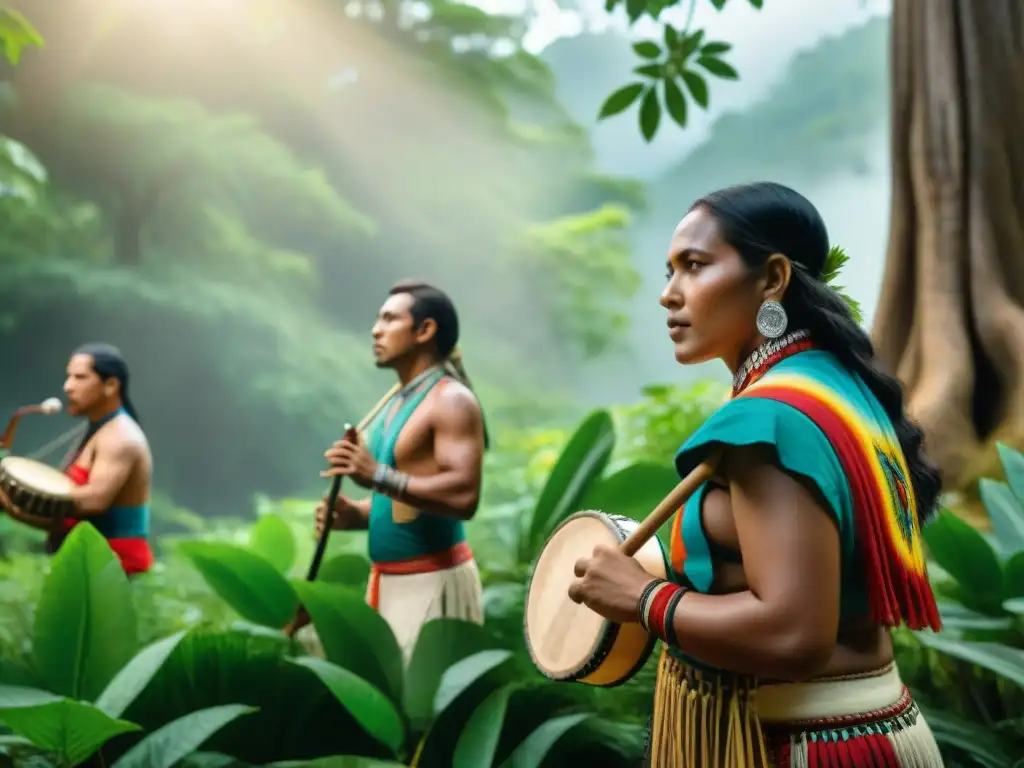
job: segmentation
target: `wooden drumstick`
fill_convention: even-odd
[[[619,546],[619,550],[628,556],[632,556],[656,533],[705,481],[712,477],[721,458],[722,449],[716,449],[709,458],[692,470],[638,526],[630,536]]]

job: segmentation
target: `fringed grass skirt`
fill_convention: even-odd
[[[931,731],[903,683],[894,664],[862,675],[824,678],[812,682],[757,685],[748,680],[715,675],[690,667],[663,649],[660,659],[647,761],[648,768],[942,768],[942,759]]]

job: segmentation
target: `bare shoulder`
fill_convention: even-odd
[[[436,421],[445,423],[446,425],[471,426],[479,422],[483,416],[477,396],[470,389],[460,382],[455,380],[450,380],[440,387],[435,397],[432,410]]]
[[[111,429],[104,431],[98,448],[108,455],[127,460],[134,460],[144,458],[149,455],[149,445],[144,433],[139,425],[132,419],[124,417],[111,424]]]

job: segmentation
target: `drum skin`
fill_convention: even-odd
[[[602,687],[614,687],[627,682],[644,666],[653,651],[656,641],[638,622],[620,624],[606,620],[585,606],[573,603],[566,592],[575,578],[574,565],[579,558],[589,557],[597,544],[619,546],[638,525],[637,520],[587,509],[571,515],[558,526],[545,543],[535,564],[528,587],[524,613],[524,632],[528,651],[535,666],[548,679],[561,682],[575,682]],[[633,556],[653,578],[667,578],[667,554],[660,540],[654,535]]]
[[[70,492],[74,485],[70,478],[59,470],[37,461],[21,457],[8,456],[0,460],[0,487],[15,506],[27,516],[42,520],[61,519],[73,511],[74,505],[70,498]]]

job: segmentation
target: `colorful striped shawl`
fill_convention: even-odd
[[[909,470],[894,431],[878,402],[862,383],[848,374],[837,378],[835,365],[820,366],[812,363],[821,352],[795,355],[741,392],[737,398],[763,398],[793,407],[812,420],[829,440],[843,468],[851,492],[858,548],[862,556],[872,618],[885,626],[894,627],[903,624],[914,630],[930,627],[937,631],[942,627],[928,578],[914,494],[909,481]]]

